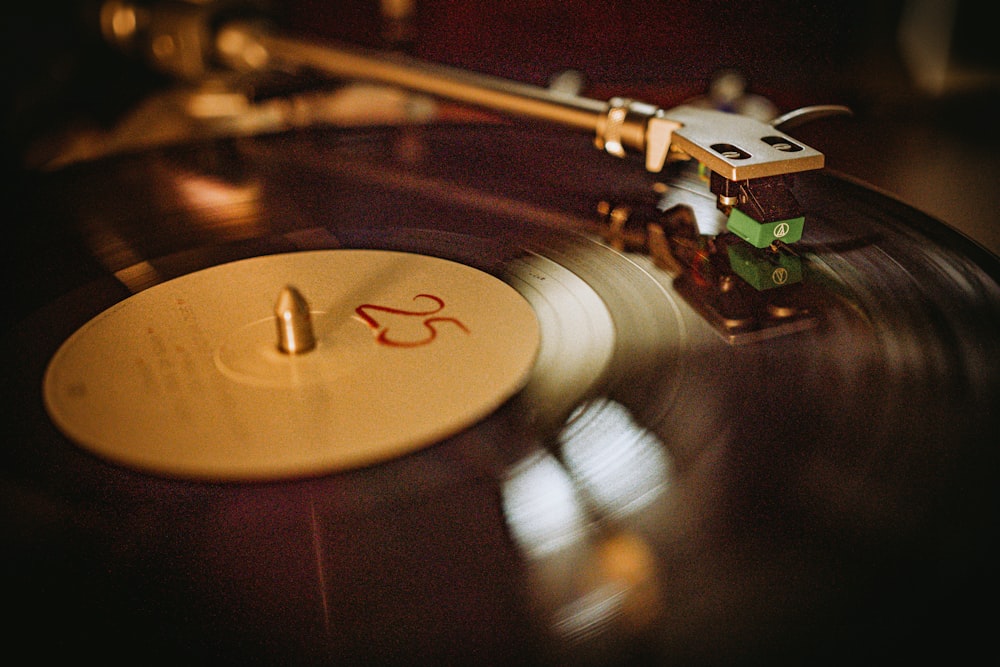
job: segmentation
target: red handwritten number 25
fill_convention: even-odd
[[[438,297],[428,294],[418,294],[413,300],[423,299],[432,301],[434,305],[422,310],[406,310],[372,304],[363,304],[357,307],[355,311],[359,318],[374,330],[379,332],[376,341],[381,344],[393,347],[416,347],[429,344],[437,337],[437,325],[444,323],[450,323],[468,334],[469,330],[462,322],[455,318],[450,317],[434,316],[446,307],[444,301]],[[424,318],[422,323],[428,334],[423,338],[415,340],[402,340],[390,337],[388,325],[383,328],[372,312],[420,318]]]

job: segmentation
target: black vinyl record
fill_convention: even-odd
[[[40,660],[67,655],[115,664],[871,664],[912,657],[965,660],[990,647],[990,607],[996,599],[996,450],[1000,331],[1000,261],[945,226],[897,201],[827,172],[799,174],[793,188],[807,215],[803,239],[775,256],[726,235],[705,184],[688,164],[654,178],[635,165],[598,153],[574,136],[492,124],[307,131],[221,140],[108,158],[24,178],[11,209],[25,235],[8,262],[7,401],[13,415],[3,454],[4,588],[9,605],[8,644]],[[517,285],[511,267],[533,274],[545,356],[526,389],[479,423],[420,451],[368,466],[285,479],[219,482],[153,474],[95,456],[65,436],[49,417],[42,397],[46,368],[60,346],[89,321],[144,290],[201,270],[254,257],[327,249],[381,249],[434,256],[465,264]],[[612,214],[628,205],[629,218],[617,228]]]

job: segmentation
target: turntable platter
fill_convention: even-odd
[[[599,154],[573,136],[496,124],[314,130],[210,142],[121,156],[26,179],[17,214],[35,230],[11,261],[14,301],[5,343],[9,403],[17,412],[3,453],[6,587],[16,608],[14,644],[33,627],[48,627],[53,641],[31,647],[41,659],[64,648],[106,660],[232,664],[837,664],[908,659],[972,660],[991,643],[991,621],[978,611],[997,596],[997,407],[1000,396],[1000,261],[938,222],[863,186],[820,172],[798,176],[793,189],[809,219],[793,255],[759,256],[725,240],[683,235],[666,201],[711,216],[713,200],[695,175],[679,170],[654,181],[640,166]],[[377,400],[388,379],[346,416],[330,381],[363,348],[377,354],[431,350],[377,344],[387,315],[420,319],[416,334],[454,347],[417,374],[459,401],[404,385],[411,414]],[[316,318],[317,348],[292,358],[274,349],[273,307],[284,282],[296,282]],[[324,443],[362,444],[357,423],[345,440],[316,411],[368,424],[388,410],[397,426],[392,447],[331,459]],[[194,389],[194,384],[268,396],[231,420],[182,427],[180,415],[224,410],[222,399]],[[189,387],[184,401],[148,402],[144,397],[170,374],[120,372],[165,359]],[[598,204],[627,201],[638,214],[614,237]],[[182,453],[132,456],[145,437]],[[457,388],[425,374],[441,364],[462,378]],[[416,261],[399,280],[385,278],[387,263]],[[68,412],[82,386],[96,402]],[[157,358],[151,328],[174,351]],[[115,441],[124,412],[141,417]]]

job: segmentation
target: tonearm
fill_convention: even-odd
[[[786,183],[788,174],[823,168],[824,155],[779,130],[818,116],[845,112],[844,107],[822,106],[797,110],[767,123],[750,117],[686,105],[665,109],[636,100],[617,97],[603,101],[419,60],[405,55],[310,41],[281,33],[237,2],[192,2],[169,0],[145,5],[129,0],[109,0],[101,8],[101,27],[105,38],[121,48],[140,51],[158,68],[186,78],[197,78],[211,69],[306,71],[336,79],[369,80],[502,113],[542,120],[591,133],[598,148],[621,158],[632,150],[643,154],[647,171],[660,173],[670,155],[697,160],[710,171],[710,188],[717,198],[717,207],[729,216],[728,229],[757,247],[766,247],[777,241],[792,243],[801,237],[805,216]]]

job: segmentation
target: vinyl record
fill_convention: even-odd
[[[304,131],[202,143],[114,157],[25,178],[12,212],[30,234],[9,260],[12,302],[5,344],[13,422],[3,456],[5,587],[17,612],[10,628],[14,643],[41,659],[63,655],[152,664],[845,664],[913,658],[969,659],[988,645],[991,623],[981,612],[996,596],[996,449],[1000,331],[1000,261],[953,231],[903,204],[830,173],[801,173],[793,189],[808,215],[803,239],[791,247],[759,251],[728,234],[705,184],[691,164],[652,178],[638,166],[595,152],[576,136],[497,124],[441,126]],[[60,352],[104,322],[101,343],[81,357],[82,373],[113,393],[117,364],[135,367],[134,329],[178,322],[157,300],[175,287],[235,296],[226,332],[266,322],[274,285],[258,296],[253,277],[306,259],[327,267],[356,252],[412,256],[421,267],[440,263],[499,289],[481,312],[507,322],[505,298],[533,317],[489,344],[518,365],[512,333],[527,334],[528,367],[456,426],[424,433],[418,446],[348,466],[310,466],[226,479],[146,465],[96,449],[45,397],[46,372],[60,372]],[[425,313],[438,307],[426,299],[404,306],[367,291],[344,315],[368,343],[382,331],[365,305]],[[316,447],[319,433],[262,427],[248,401],[245,427],[274,436],[276,448]],[[206,347],[236,376],[260,366],[225,334]],[[305,395],[285,413],[330,408]],[[143,431],[134,426],[115,445],[127,452]],[[192,342],[190,331],[160,341],[176,350]],[[121,414],[96,420],[111,438]],[[194,451],[211,451],[221,440],[209,433]],[[186,410],[218,409],[218,402],[192,400]],[[149,428],[176,434],[174,416]],[[482,372],[466,359],[453,372]],[[359,281],[378,291],[392,281]]]

